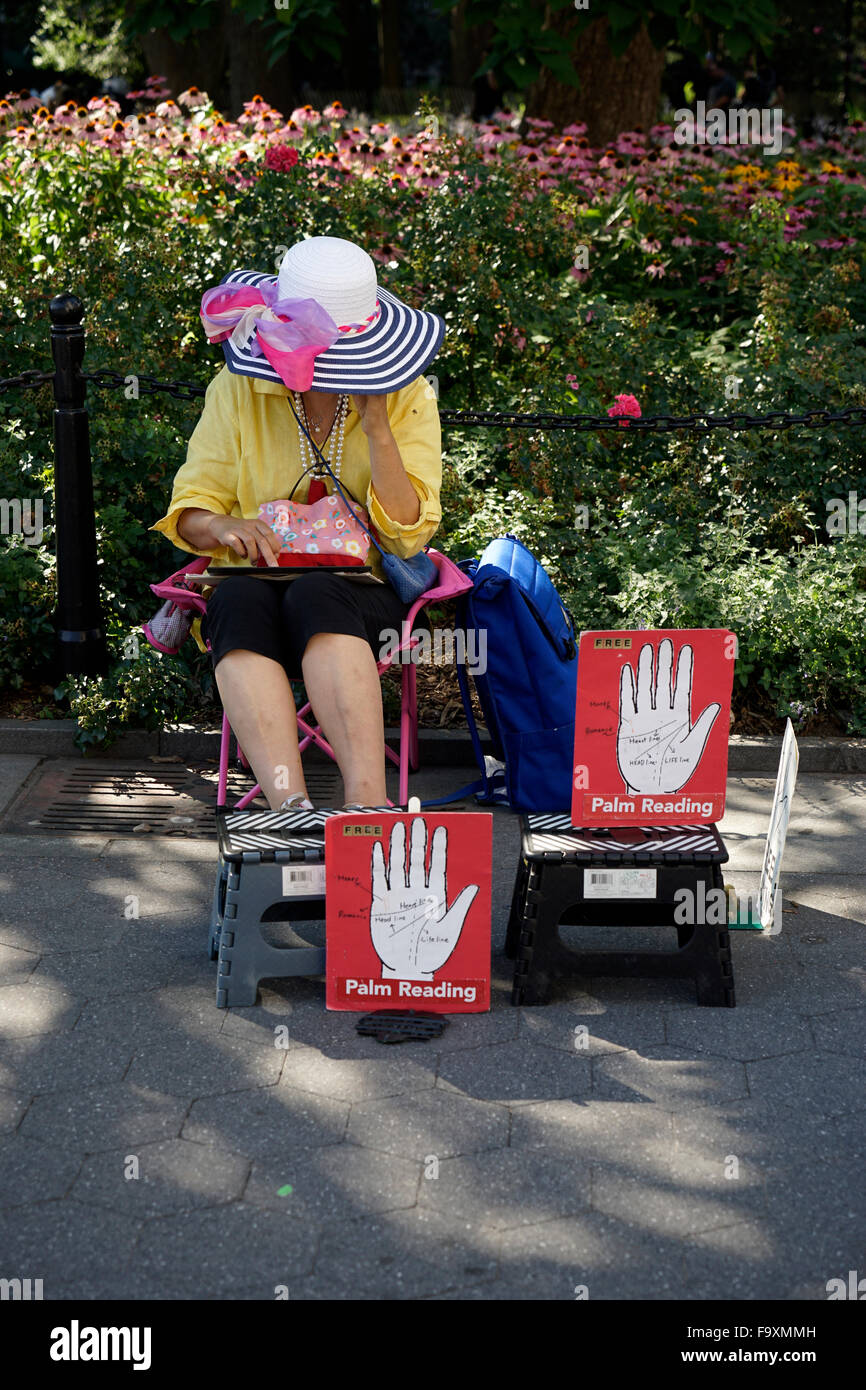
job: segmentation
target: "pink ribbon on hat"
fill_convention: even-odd
[[[219,285],[206,291],[202,297],[200,315],[209,342],[214,343],[230,338],[239,351],[243,349],[255,331],[255,336],[249,344],[249,350],[255,357],[264,354],[282,381],[290,390],[307,391],[312,385],[316,357],[333,345],[341,332],[325,309],[314,299],[278,299],[276,283],[255,285]]]

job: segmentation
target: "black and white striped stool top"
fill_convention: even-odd
[[[523,855],[530,859],[566,859],[574,863],[637,864],[696,862],[727,862],[729,855],[715,825],[685,825],[642,827],[625,826],[578,828],[573,827],[568,813],[529,813],[521,817]]]
[[[236,859],[255,854],[270,859],[286,850],[290,858],[315,858],[324,860],[324,825],[329,817],[340,814],[338,809],[321,808],[313,810],[266,811],[251,809],[236,811],[222,808],[216,812],[220,855],[226,859]]]

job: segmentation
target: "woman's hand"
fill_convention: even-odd
[[[260,553],[269,566],[278,566],[279,545],[273,529],[260,519],[247,519],[213,514],[208,524],[209,535],[217,546],[231,549],[240,556],[249,558],[254,564]]]
[[[352,395],[350,399],[354,408],[360,417],[362,429],[369,440],[386,441],[392,437],[387,408],[387,395]]]

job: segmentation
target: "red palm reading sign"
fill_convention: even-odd
[[[709,823],[719,821],[724,813],[730,706],[737,638],[727,630],[615,630],[582,633],[579,650],[572,809],[574,826],[634,824],[649,825]]]

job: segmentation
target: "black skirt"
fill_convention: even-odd
[[[291,680],[301,678],[301,661],[308,642],[317,633],[353,635],[368,642],[377,660],[383,659],[382,652],[399,640],[404,619],[412,605],[404,604],[390,585],[367,585],[319,570],[294,580],[279,582],[245,576],[222,579],[209,599],[200,632],[210,643],[214,667],[230,650],[241,649],[253,651],[282,664]],[[416,618],[413,631],[429,631],[429,624],[422,611]]]

